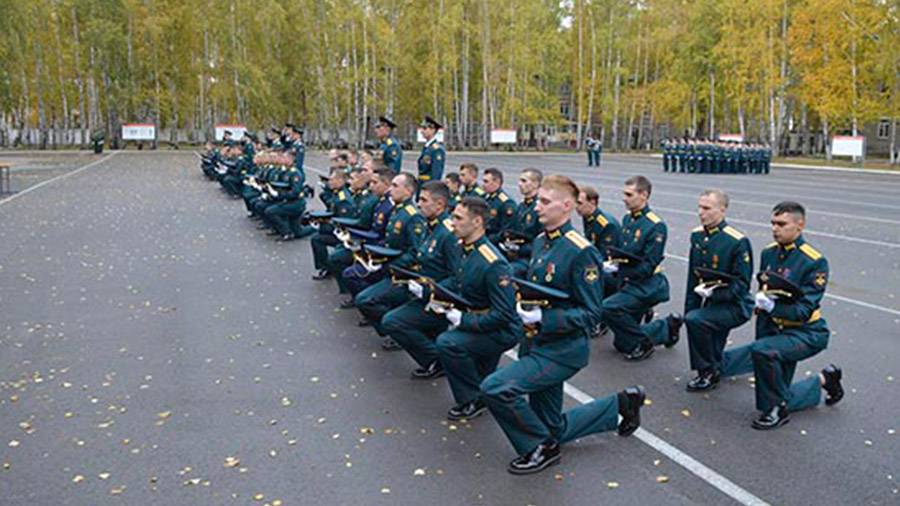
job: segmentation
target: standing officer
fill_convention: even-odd
[[[402,149],[398,141],[393,134],[393,129],[397,127],[390,119],[384,116],[380,116],[378,121],[375,126],[375,133],[380,142],[379,149],[383,163],[397,174],[402,170]]]
[[[489,240],[496,245],[500,243],[500,234],[511,227],[516,212],[517,204],[502,188],[504,179],[502,172],[495,168],[489,168],[484,171],[483,182],[484,189],[486,193],[485,198],[490,210],[490,219],[487,224],[486,231]]]
[[[622,285],[615,294],[604,300],[604,321],[615,334],[614,347],[624,354],[627,360],[637,361],[649,358],[657,345],[674,346],[678,338],[677,328],[667,328],[667,320],[657,320],[641,327],[640,318],[657,304],[669,300],[669,285],[660,265],[664,258],[665,245],[667,238],[667,225],[650,208],[648,203],[652,188],[650,181],[642,176],[633,176],[625,181],[623,192],[623,201],[629,212],[622,220],[623,250],[632,258],[609,258],[603,265],[604,272],[608,274],[618,273]]]
[[[544,308],[527,309],[518,304],[516,311],[527,329],[520,340],[518,360],[503,367],[486,378],[480,386],[483,398],[519,456],[508,464],[508,472],[515,474],[529,474],[538,472],[560,461],[560,445],[578,438],[616,428],[623,437],[632,434],[640,425],[640,410],[646,395],[641,387],[633,387],[563,412],[563,384],[589,363],[589,330],[600,321],[602,310],[603,280],[600,274],[601,258],[596,248],[573,228],[569,220],[579,192],[577,186],[568,177],[552,175],[543,180],[539,193],[538,213],[545,231],[536,239],[526,279],[538,289],[546,287],[570,297],[552,302]],[[620,424],[617,419],[621,413],[623,419]]]
[[[594,138],[590,135],[588,135],[585,140],[584,145],[588,160],[588,166],[590,167],[595,165],[595,153],[594,146],[596,142]],[[599,166],[599,160],[596,165]]]
[[[534,168],[526,168],[520,175],[518,181],[518,187],[523,200],[517,207],[508,230],[517,237],[504,238],[502,232],[499,236],[499,242],[495,243],[503,252],[510,262],[513,275],[520,277],[526,273],[531,255],[533,241],[542,230],[536,209],[537,201],[537,194],[543,179],[542,172]]]
[[[495,370],[502,354],[516,344],[522,331],[521,322],[515,312],[515,292],[511,279],[508,262],[485,236],[485,228],[489,215],[489,209],[483,199],[468,196],[459,203],[453,213],[454,234],[462,241],[462,264],[455,276],[447,279],[442,285],[457,293],[463,294],[471,303],[474,309],[463,312],[456,308],[445,311],[445,316],[450,323],[450,329],[438,336],[436,344],[439,359],[448,379],[456,404],[448,413],[449,420],[471,419],[484,413],[486,408],[481,399],[480,385],[484,378]],[[443,308],[432,308],[439,312]]]
[[[422,133],[426,140],[421,153],[417,161],[418,169],[418,176],[419,184],[421,185],[428,181],[440,181],[442,178],[445,164],[446,154],[445,148],[437,139],[436,135],[438,130],[444,127],[430,116],[426,116],[421,125]]]
[[[430,379],[445,375],[437,354],[435,338],[448,327],[448,322],[442,315],[426,310],[430,288],[411,280],[403,291],[413,295],[408,301],[384,314],[390,307],[373,308],[372,321],[381,317],[381,327],[384,333],[411,356],[419,366],[411,373],[412,379]],[[437,180],[425,183],[420,194],[419,206],[423,215],[428,221],[428,233],[417,250],[414,269],[435,282],[441,282],[450,277],[457,275],[461,261],[461,251],[447,208],[449,193],[447,186]]]
[[[751,245],[748,238],[724,220],[730,198],[722,191],[717,189],[709,189],[702,192],[698,201],[698,214],[701,225],[693,230],[690,239],[689,265],[684,315],[690,353],[690,366],[698,375],[689,381],[686,388],[691,392],[706,391],[717,387],[723,351],[729,332],[749,320],[754,305],[749,290],[753,270]],[[675,313],[668,317],[677,326],[682,318]]]
[[[751,426],[759,430],[774,429],[789,422],[789,413],[816,406],[821,402],[822,390],[826,392],[825,405],[835,405],[845,395],[841,384],[842,370],[833,364],[826,367],[819,374],[791,384],[798,362],[815,355],[827,348],[830,332],[821,314],[820,303],[825,294],[829,273],[828,261],[820,252],[805,241],[802,232],[805,225],[805,208],[798,203],[788,201],[777,204],[773,209],[771,221],[774,241],[761,252],[760,277],[761,290],[755,296],[756,328],[756,339],[753,343],[726,350],[723,359],[721,376],[730,376],[754,372],[755,382],[756,408],[761,413]],[[768,284],[776,284],[775,276],[781,277],[782,288],[777,295],[769,292]]]

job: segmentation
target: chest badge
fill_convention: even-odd
[[[549,262],[546,267],[544,280],[548,283],[552,282],[553,277],[555,273],[555,265],[551,262]]]
[[[718,269],[719,258],[717,254],[716,256],[715,253],[712,257],[712,269],[716,270],[717,269]]]
[[[634,234],[634,237],[635,241],[639,240],[641,235],[641,230],[639,229],[637,229]]]

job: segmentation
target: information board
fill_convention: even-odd
[[[517,141],[517,131],[513,129],[492,129],[491,132],[491,144],[515,144]]]
[[[122,139],[128,141],[128,140],[151,141],[156,139],[156,135],[155,126],[152,124],[122,124]]]
[[[215,126],[215,141],[222,141],[226,130],[232,132],[232,139],[236,141],[241,139],[247,129],[244,125],[240,125],[236,124],[232,125],[226,124],[219,124]]]
[[[834,136],[832,139],[832,156],[840,156],[863,157],[865,152],[865,137],[861,136]]]

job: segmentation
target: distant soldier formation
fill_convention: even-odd
[[[518,203],[503,187],[512,174],[466,162],[454,173],[445,173],[447,152],[435,136],[442,126],[429,116],[420,125],[426,141],[416,162],[417,174],[402,171],[403,149],[393,134],[394,122],[383,116],[374,129],[380,145],[375,151],[331,150],[328,172],[318,175],[317,192],[307,181],[302,128],[290,124],[270,130],[262,141],[252,133],[209,146],[200,163],[205,176],[220,183],[225,194],[244,201],[248,216],[283,242],[309,237],[315,281],[333,280],[341,308],[358,312],[358,326],[372,328],[386,351],[404,350],[412,360],[411,380],[446,379],[453,401],[445,415],[450,421],[471,420],[490,411],[517,453],[507,467],[511,474],[533,474],[561,461],[561,445],[590,434],[611,431],[627,437],[639,429],[647,392],[636,384],[564,411],[563,384],[589,364],[591,340],[612,334],[611,344],[627,362],[647,361],[660,347],[675,348],[685,326],[693,376],[685,385],[687,392],[710,392],[726,377],[753,373],[755,380],[756,430],[774,429],[788,422],[791,413],[825,403],[832,406],[843,398],[842,369],[833,365],[793,383],[797,363],[826,349],[830,335],[821,306],[830,274],[826,257],[802,236],[807,214],[802,205],[788,201],[775,205],[770,214],[774,242],[762,248],[754,293],[753,250],[748,238],[725,220],[730,198],[719,189],[704,190],[698,198],[698,226],[691,232],[685,311],[658,318],[653,308],[670,299],[670,283],[662,265],[669,233],[665,220],[650,207],[653,184],[639,174],[626,179],[620,189],[627,212],[620,220],[602,209],[598,189],[529,166],[517,173]],[[686,172],[768,172],[767,149],[761,145],[679,140],[666,143],[665,170]],[[729,333],[755,316],[755,341],[726,348]],[[517,360],[500,365],[503,354],[517,347]],[[322,205],[308,205],[316,192]]]
[[[717,174],[769,174],[772,152],[769,146],[761,143],[687,138],[665,139],[662,143],[664,172]]]

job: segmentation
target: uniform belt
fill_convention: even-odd
[[[420,175],[419,174],[418,179],[423,181],[427,181],[431,179],[431,176],[429,175]]]
[[[806,324],[813,323],[817,321],[821,318],[821,309],[816,309],[812,314],[808,320],[804,321],[787,320],[782,318],[772,317],[772,321],[777,325],[782,328],[796,328],[801,327]]]
[[[663,269],[662,265],[659,265],[655,268],[654,273],[655,274],[657,274],[663,272],[664,269]]]
[[[490,310],[490,308],[486,308],[482,309],[470,309],[466,312],[476,314],[487,314]]]

